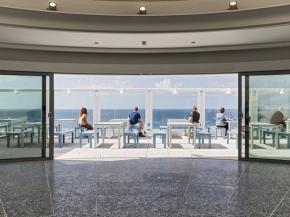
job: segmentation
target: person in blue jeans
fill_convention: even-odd
[[[144,126],[144,125],[141,119],[141,116],[138,110],[139,110],[137,106],[136,106],[133,111],[129,114],[129,118],[130,124],[131,126],[135,126],[137,127],[139,132],[139,136],[144,137],[146,136],[146,134],[143,128]]]

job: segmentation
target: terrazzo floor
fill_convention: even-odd
[[[32,217],[84,217],[88,216],[113,217],[157,217],[161,216],[212,217],[262,217],[266,216],[273,217],[290,217],[290,165],[252,162],[241,162],[234,160],[222,160],[179,158],[170,159],[166,158],[107,159],[92,161],[63,160],[10,163],[0,163],[0,217],[19,217],[23,216]]]

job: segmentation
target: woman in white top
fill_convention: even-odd
[[[225,136],[227,135],[228,127],[228,121],[227,123],[228,119],[227,116],[225,114],[225,110],[222,106],[222,109],[221,107],[219,113],[216,114],[216,126],[219,127],[225,128]]]
[[[86,128],[88,130],[92,130],[93,128],[88,122],[87,117],[88,113],[87,115],[87,109],[84,107],[82,107],[80,111],[79,120],[79,126],[82,127]]]

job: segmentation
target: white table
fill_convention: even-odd
[[[61,131],[62,129],[63,123],[68,122],[74,122],[77,126],[77,120],[75,119],[68,118],[66,119],[55,119],[55,122],[59,129],[57,130]]]
[[[18,119],[9,118],[5,119],[0,119],[0,123],[7,123],[7,131],[10,131],[8,132],[12,131],[12,125],[20,123],[24,123],[25,121],[22,119]]]
[[[254,128],[257,128],[258,130],[258,137],[260,141],[261,137],[261,129],[264,128],[274,128],[276,133],[275,140],[276,140],[275,143],[275,147],[277,147],[278,143],[277,141],[278,137],[279,126],[274,124],[262,122],[250,122],[249,124],[250,130],[251,144],[251,148],[253,148],[253,132]]]
[[[110,122],[105,122],[95,123],[94,126],[94,145],[96,148],[97,144],[97,140],[96,142],[97,134],[97,129],[101,127],[104,133],[104,129],[107,128],[113,128],[111,129],[117,128],[118,130],[118,147],[120,150],[121,144],[121,136],[124,135],[125,131],[126,122],[122,121],[108,121]],[[102,138],[102,143],[104,143],[105,138],[105,134],[103,133]],[[122,129],[122,134],[121,132]]]
[[[190,129],[193,128],[193,145],[195,148],[196,144],[196,129],[197,125],[189,122],[189,121],[183,119],[177,120],[179,119],[175,119],[173,120],[169,119],[169,121],[167,123],[168,129],[167,127],[168,135],[168,147],[171,148],[172,146],[172,129],[175,128],[187,128],[188,130],[188,140],[190,140]]]
[[[42,128],[40,127],[42,127],[42,123],[40,122],[29,122],[24,124],[26,128],[27,126],[28,128],[31,127],[33,132],[34,132],[34,128],[38,129],[37,130],[38,138],[38,142],[40,142],[40,136]]]
[[[112,119],[108,122],[124,122],[125,124],[126,129],[130,128],[129,127],[129,118],[127,119]]]

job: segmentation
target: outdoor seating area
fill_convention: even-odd
[[[55,123],[57,127],[55,133],[55,143],[60,147],[69,147],[73,144],[79,144],[78,147],[101,148],[114,148],[118,149],[131,148],[166,148],[195,149],[199,148],[206,149],[236,149],[236,138],[232,139],[231,137],[219,136],[219,139],[212,128],[203,129],[198,125],[190,123],[187,119],[168,119],[167,126],[161,126],[157,129],[153,129],[147,130],[147,134],[146,137],[140,137],[139,134],[138,129],[133,126],[130,127],[128,123],[128,119],[113,119],[106,122],[94,123],[94,130],[87,130],[76,125],[78,120],[74,119],[60,120],[56,119]],[[75,126],[69,129],[64,126]],[[72,125],[73,122],[76,126]]]
[[[41,140],[41,132],[42,134],[41,125],[43,125],[39,122],[30,122],[24,119],[19,118],[19,119],[13,118],[15,119],[9,118],[5,119],[0,119],[0,138],[2,142],[0,143],[5,144],[6,142],[6,147],[9,148],[17,147],[19,148],[27,146],[39,145],[39,144]]]

